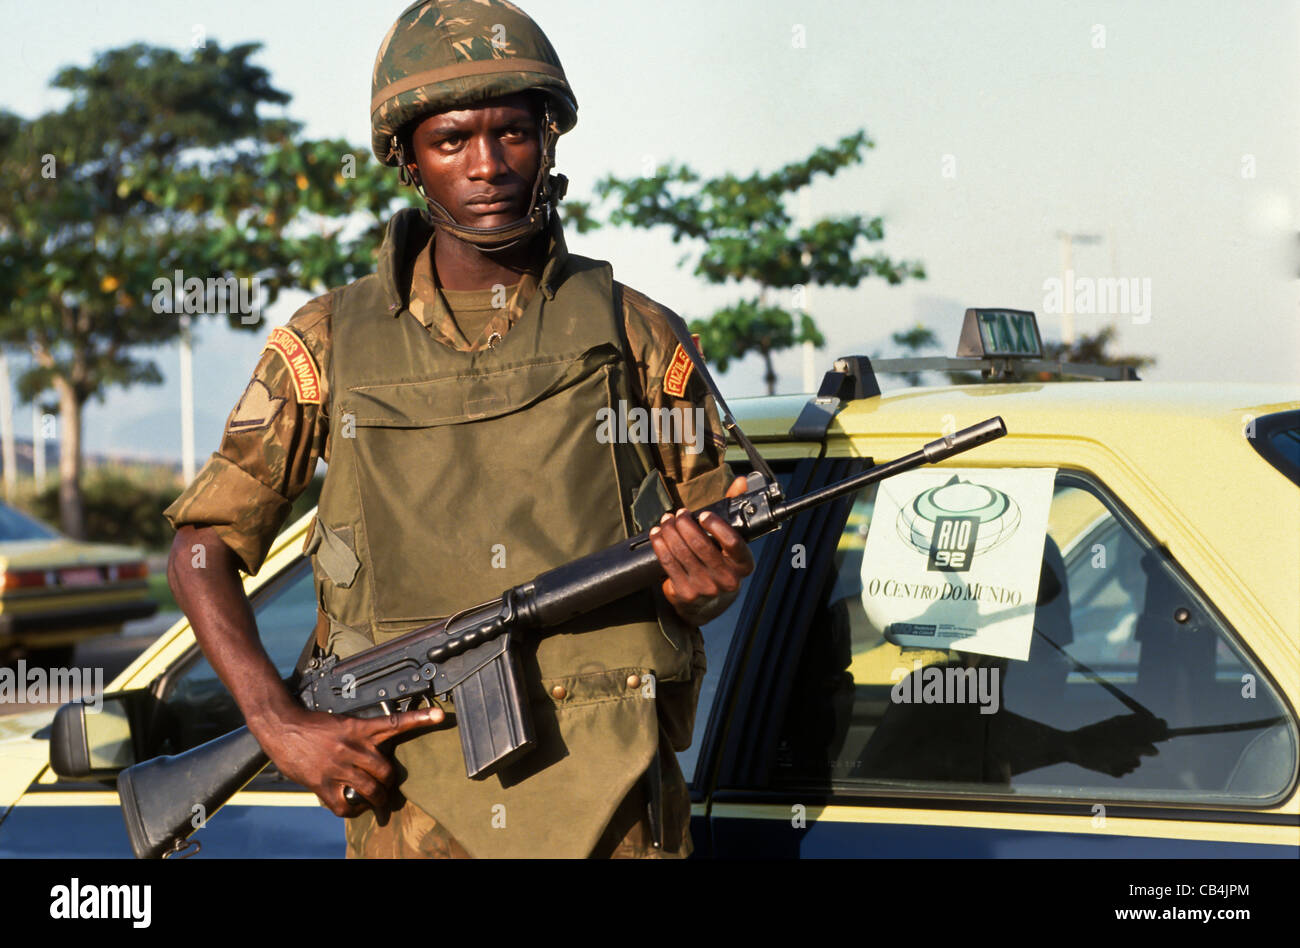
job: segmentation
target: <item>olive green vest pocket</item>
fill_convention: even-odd
[[[401,788],[408,799],[445,824],[451,835],[475,857],[512,858],[528,857],[583,858],[590,855],[615,810],[650,764],[658,738],[656,701],[645,694],[641,681],[649,670],[635,666],[542,680],[547,696],[531,703],[538,748],[498,774],[481,781],[468,780],[462,768],[448,768],[448,762],[460,759],[459,737],[452,727],[397,745],[394,756],[408,772],[426,775],[417,783],[408,780]]]

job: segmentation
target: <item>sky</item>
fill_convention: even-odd
[[[809,289],[803,301],[828,340],[814,358],[815,378],[840,354],[899,355],[888,336],[921,322],[938,332],[944,355],[952,355],[966,307],[997,306],[1034,310],[1047,340],[1061,337],[1048,282],[1062,278],[1062,233],[1087,235],[1073,246],[1074,282],[1122,277],[1135,292],[1125,313],[1074,316],[1077,332],[1116,325],[1119,351],[1156,356],[1148,381],[1300,381],[1300,3],[1258,0],[1243,2],[843,2],[531,0],[521,3],[551,37],[579,101],[579,123],[558,145],[558,163],[576,199],[591,198],[591,183],[608,172],[628,178],[669,159],[687,163],[706,175],[769,171],[864,127],[876,145],[863,164],[812,186],[794,210],[809,217],[840,214],[883,215],[886,238],[870,250],[924,263],[928,278],[892,287],[873,279],[854,289]],[[63,65],[88,63],[96,52],[138,41],[185,49],[200,35],[228,45],[253,40],[265,44],[257,60],[293,99],[287,110],[311,137],[343,137],[366,148],[370,73],[378,44],[406,2],[140,0],[64,3],[54,23],[48,6],[0,0],[11,41],[1,67],[0,106],[30,118],[65,101],[47,82]],[[692,319],[753,293],[752,287],[706,285],[678,262],[691,247],[673,244],[664,233],[608,229],[568,237],[571,251],[612,261],[617,278]],[[174,346],[152,351],[167,383],[112,393],[86,410],[87,450],[165,459],[180,457],[179,354]],[[195,359],[196,437],[199,461],[216,448],[227,415],[242,393],[269,330],[240,334],[214,322],[200,329]],[[719,378],[728,397],[762,394],[762,366],[750,357]],[[802,353],[793,350],[775,359],[781,393],[807,391]],[[288,293],[267,313],[271,326],[284,323],[308,294]],[[16,432],[31,434],[31,410],[17,409]]]

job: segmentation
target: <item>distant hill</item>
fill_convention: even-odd
[[[181,465],[178,460],[126,452],[101,453],[87,452],[83,454],[83,464],[87,470],[102,467],[135,468],[146,469],[151,472],[168,471],[179,477],[181,473]],[[33,477],[34,461],[33,441],[29,438],[15,437],[16,468],[19,478]],[[47,440],[44,444],[47,475],[52,476],[57,473],[59,460],[59,442]],[[0,474],[3,474],[3,458],[0,456]]]

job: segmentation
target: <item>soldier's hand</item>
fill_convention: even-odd
[[[693,625],[702,625],[721,614],[735,598],[743,578],[753,572],[754,562],[748,546],[740,535],[721,517],[705,512],[698,519],[684,507],[673,514],[665,514],[660,524],[650,530],[651,543],[667,576],[662,587],[665,597],[683,619]],[[728,498],[738,496],[746,490],[746,479],[742,477],[735,479],[726,492]]]
[[[283,711],[272,721],[260,721],[257,727],[250,725],[263,749],[285,777],[302,785],[316,794],[324,806],[340,817],[356,817],[369,806],[379,811],[387,810],[391,789],[397,778],[397,767],[380,745],[404,733],[441,724],[445,716],[441,709],[435,707],[401,712],[382,717],[364,719],[294,708]],[[352,787],[361,800],[353,804],[344,798],[345,787]]]
[[[1068,732],[1067,759],[1083,767],[1115,777],[1123,776],[1139,767],[1143,756],[1154,756],[1159,753],[1154,743],[1168,739],[1168,729],[1165,720],[1149,715],[1132,713],[1120,715]]]

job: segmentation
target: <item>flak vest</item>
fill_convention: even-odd
[[[394,295],[402,249],[422,245],[409,214],[390,225],[378,273],[344,287],[333,300],[331,370],[331,457],[308,550],[312,555],[319,604],[330,622],[329,650],[342,657],[487,600],[537,574],[638,532],[631,506],[641,486],[657,478],[645,445],[611,443],[598,436],[600,412],[633,401],[628,357],[609,264],[572,255],[494,349],[460,353],[435,340]],[[588,856],[621,801],[649,766],[658,743],[655,683],[690,681],[695,630],[681,623],[660,597],[647,591],[544,635],[516,636],[538,747],[494,775],[477,781],[467,778],[456,728],[434,730],[400,743],[393,753],[407,774],[399,790],[436,820],[475,857]]]

